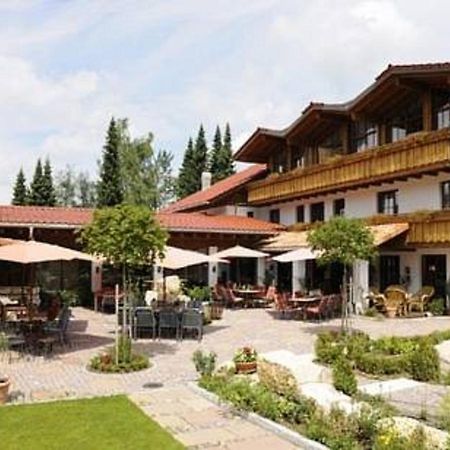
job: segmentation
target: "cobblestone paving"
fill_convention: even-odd
[[[261,428],[230,412],[214,404],[195,393],[185,386],[179,386],[152,390],[148,392],[131,394],[130,398],[147,414],[171,432],[176,438],[190,449],[208,449],[259,450],[292,450],[298,448],[274,434]]]
[[[317,333],[325,329],[339,329],[340,321],[334,320],[321,323],[305,323],[300,321],[280,320],[274,312],[269,310],[247,310],[225,311],[223,319],[206,327],[204,338],[200,343],[190,338],[181,342],[168,339],[154,341],[147,339],[138,341],[136,347],[151,357],[152,367],[144,371],[130,374],[99,374],[88,371],[86,367],[91,357],[114,342],[114,316],[75,307],[70,328],[71,345],[64,348],[57,348],[51,358],[35,357],[0,361],[0,373],[8,374],[13,382],[11,387],[13,399],[18,402],[105,395],[121,393],[129,394],[143,401],[147,412],[154,414],[158,421],[172,429],[192,446],[200,445],[204,448],[213,448],[223,444],[222,448],[244,449],[249,448],[293,448],[283,442],[284,447],[276,441],[278,437],[271,435],[267,436],[264,431],[238,418],[224,415],[217,406],[205,406],[205,400],[198,399],[201,414],[192,414],[196,409],[193,403],[186,406],[186,414],[181,417],[172,414],[174,405],[176,410],[184,411],[184,398],[178,398],[179,389],[187,389],[184,384],[195,379],[196,375],[191,360],[192,354],[196,349],[213,350],[218,354],[219,363],[230,360],[236,348],[245,345],[253,345],[260,353],[283,349],[299,354],[312,352]],[[450,328],[450,321],[445,318],[430,318],[379,320],[362,317],[353,318],[353,328],[365,331],[372,336],[426,334],[435,330]],[[220,426],[220,420],[231,421],[232,429],[241,431],[243,437],[248,437],[254,447],[249,447],[244,439],[239,444],[233,441],[236,433]],[[168,402],[154,402],[158,395],[162,398],[168,395]],[[398,394],[409,397],[410,393],[404,392]],[[206,420],[210,413],[214,420]]]

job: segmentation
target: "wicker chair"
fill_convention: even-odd
[[[380,293],[378,289],[374,287],[371,287],[368,295],[368,299],[372,306],[381,311],[385,309],[386,298],[384,294]]]
[[[434,294],[435,290],[432,286],[423,286],[418,292],[411,296],[408,302],[408,313],[412,312],[415,307],[423,314],[427,304]]]
[[[402,316],[405,315],[407,304],[408,295],[406,291],[400,286],[390,286],[386,289],[384,294],[386,298],[385,303],[385,308],[388,316],[393,317],[396,315]]]

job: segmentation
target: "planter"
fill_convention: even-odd
[[[206,302],[205,301],[202,305],[203,312],[204,316],[204,322],[207,324],[211,322],[212,320],[212,306],[210,303]]]
[[[251,362],[237,362],[235,363],[236,373],[241,374],[251,374],[256,372],[257,368],[257,361],[253,361]]]
[[[7,402],[8,398],[8,394],[10,385],[10,381],[8,377],[4,377],[0,378],[0,404],[4,404]]]
[[[218,303],[213,303],[211,306],[211,316],[212,320],[221,320],[223,315],[224,306],[222,304]]]
[[[389,318],[395,318],[397,313],[397,308],[386,308],[386,316]]]

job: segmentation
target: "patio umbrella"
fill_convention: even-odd
[[[209,255],[194,251],[181,249],[176,247],[167,246],[164,257],[156,263],[163,268],[175,270],[195,265],[211,262],[216,262],[227,263],[227,261],[217,257],[217,254]]]
[[[222,258],[259,258],[268,256],[268,254],[266,253],[255,250],[241,246],[237,245],[237,246],[232,247],[222,251],[214,254],[215,257]]]
[[[237,245],[237,246],[232,247],[217,253],[213,256],[220,258],[262,258],[268,256],[268,254],[263,252]],[[236,278],[238,278],[240,283],[240,266],[238,261],[237,264],[237,271]]]
[[[0,260],[24,264],[54,261],[68,261],[78,259],[88,261],[96,261],[96,258],[91,255],[78,251],[56,245],[35,241],[19,241],[14,243],[0,246]]]
[[[312,250],[310,247],[303,247],[298,249],[287,252],[272,258],[273,260],[284,263],[289,262],[302,261],[306,260],[315,259],[320,256],[320,252]]]

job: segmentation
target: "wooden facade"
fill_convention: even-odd
[[[387,181],[400,180],[429,173],[450,170],[450,129],[417,133],[397,142],[380,146],[358,153],[338,157],[334,160],[326,163],[295,170],[285,174],[273,175],[261,181],[250,184],[248,188],[248,200],[250,205],[262,205],[280,201],[287,201],[321,195],[355,188],[364,187]]]

